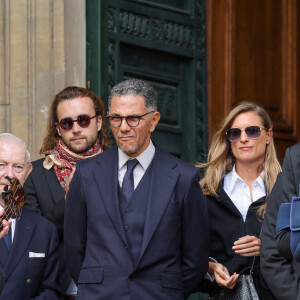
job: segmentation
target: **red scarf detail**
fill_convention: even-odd
[[[98,139],[91,149],[83,153],[78,154],[71,151],[69,149],[64,143],[62,139],[58,139],[57,143],[54,149],[50,150],[45,153],[46,157],[43,164],[45,168],[49,170],[53,167],[56,175],[60,183],[65,191],[68,180],[73,168],[76,164],[76,162],[89,157],[94,156],[103,152],[103,150],[100,145],[99,141]]]

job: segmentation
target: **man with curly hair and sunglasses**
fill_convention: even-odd
[[[104,105],[101,99],[91,91],[80,87],[73,86],[66,88],[56,95],[50,109],[49,115],[47,132],[40,150],[40,154],[46,157],[33,162],[33,169],[24,186],[28,199],[26,204],[28,208],[43,215],[57,226],[59,232],[60,244],[60,286],[65,295],[65,299],[74,299],[77,292],[77,288],[67,270],[64,263],[63,246],[63,226],[65,199],[65,195],[68,190],[69,183],[75,171],[76,162],[100,154],[103,150],[107,149],[109,144],[109,138],[107,126],[104,120]]]

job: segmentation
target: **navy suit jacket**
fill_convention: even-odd
[[[21,300],[37,299],[35,300],[49,299],[53,300],[60,299],[60,292],[57,281],[58,269],[58,253],[57,255],[58,239],[57,230],[53,224],[37,214],[23,208],[21,218],[16,221],[14,237],[10,252],[7,250],[4,239],[0,239],[0,266],[3,270],[5,279],[5,286],[0,296],[0,300]],[[34,257],[37,253],[45,257]]]
[[[118,151],[115,147],[97,156],[79,162],[76,167],[76,171],[71,184],[66,203],[65,214],[64,240],[67,266],[73,278],[78,285],[77,299],[116,299],[120,300],[139,299],[145,300],[150,299],[182,299],[192,292],[196,290],[199,283],[207,271],[209,246],[208,233],[208,222],[206,201],[199,184],[199,173],[197,168],[174,157],[156,147],[156,151],[152,163],[152,171],[149,194],[142,201],[148,200],[145,216],[141,250],[139,259],[136,265],[129,249],[119,208],[118,187]]]
[[[59,284],[64,294],[66,292],[71,282],[71,277],[65,266],[63,250],[63,226],[65,202],[65,191],[61,186],[53,170],[54,169],[46,170],[43,166],[44,158],[32,162],[33,168],[24,185],[24,190],[27,196],[27,200],[24,206],[33,211],[42,215],[55,224],[58,230],[59,238],[59,267],[60,265],[59,274]]]

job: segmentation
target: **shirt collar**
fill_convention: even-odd
[[[155,152],[155,148],[151,140],[148,146],[141,154],[136,157],[135,157],[144,170],[146,170],[149,166],[154,156]],[[133,159],[125,153],[119,148],[118,147],[119,161],[119,170],[126,164],[129,159]]]
[[[243,182],[244,184],[244,180],[237,174],[235,165],[234,164],[232,171],[227,174],[226,175],[226,182],[227,188],[230,193],[232,193],[235,186],[238,181]],[[255,183],[255,182],[264,190],[265,190],[265,186],[263,178],[264,178],[264,170],[263,170],[253,183]]]

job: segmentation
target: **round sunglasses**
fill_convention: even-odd
[[[82,114],[84,115],[79,115],[76,120],[74,120],[71,118],[65,118],[58,122],[59,126],[64,130],[71,130],[73,126],[73,123],[76,122],[80,127],[85,128],[89,126],[92,119],[96,117],[96,115],[92,117]]]
[[[236,141],[240,139],[242,131],[244,130],[249,138],[253,139],[257,139],[260,136],[261,130],[266,130],[266,128],[261,128],[258,126],[249,126],[244,129],[236,128],[232,128],[228,129],[226,133],[227,137],[230,141]]]

